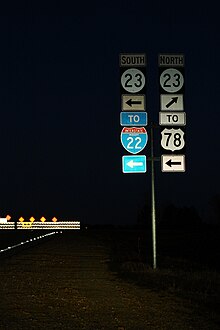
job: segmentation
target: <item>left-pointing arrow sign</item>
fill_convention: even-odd
[[[129,156],[131,155],[127,155],[122,157],[122,161],[123,173],[145,173],[147,169],[146,166],[146,157],[145,155],[141,155],[133,156],[135,155]]]
[[[145,95],[143,94],[136,94],[138,95],[130,94],[123,94],[122,97],[122,111],[145,111]]]
[[[132,160],[134,159],[130,160],[131,161],[127,162],[127,166],[131,167],[132,168],[140,166],[143,166],[143,162],[136,162]]]
[[[162,155],[161,158],[161,168],[162,172],[185,172],[185,155],[176,155],[170,154],[172,155]]]
[[[130,99],[125,103],[131,107],[135,105],[141,105],[142,103],[142,101],[138,101],[137,99],[137,101],[132,99],[131,97]]]
[[[174,166],[176,165],[180,165],[183,163],[180,161],[172,161],[172,159],[170,159],[165,163],[169,166],[172,167],[174,164]]]

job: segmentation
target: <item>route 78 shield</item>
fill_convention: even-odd
[[[163,149],[168,150],[173,152],[177,151],[182,150],[185,145],[184,135],[184,131],[182,129],[178,128],[176,129],[172,128],[170,129],[166,128],[161,131],[161,145]]]

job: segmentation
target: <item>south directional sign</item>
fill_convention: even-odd
[[[146,129],[143,127],[124,127],[121,132],[121,142],[124,148],[129,152],[133,154],[136,154],[142,151],[145,147],[147,143],[148,139],[148,135]]]
[[[127,155],[122,157],[122,169],[123,173],[146,173],[147,169],[146,160],[146,156],[144,155],[137,155],[135,156]]]
[[[141,67],[146,66],[146,55],[142,53],[140,54],[135,53],[135,54],[122,53],[121,55],[120,53],[120,57],[119,59],[120,63],[119,63],[121,67]]]

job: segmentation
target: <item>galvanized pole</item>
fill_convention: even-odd
[[[153,122],[151,125],[151,182],[152,202],[151,207],[152,205],[152,238],[153,256],[153,269],[156,269],[157,265],[156,264],[156,221],[155,202],[155,184],[154,165],[154,155],[153,136]]]

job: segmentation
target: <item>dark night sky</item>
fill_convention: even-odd
[[[1,16],[0,27],[1,44],[0,65],[1,160],[0,167],[1,178],[0,203],[0,215],[4,216],[8,213],[15,217],[43,216],[56,216],[61,219],[77,219],[90,223],[136,223],[137,211],[146,201],[150,202],[150,165],[146,174],[122,174],[121,158],[126,152],[120,144],[120,85],[119,54],[141,52],[147,55],[147,112],[153,122],[158,123],[159,104],[158,53],[183,53],[185,57],[185,110],[187,115],[186,138],[186,173],[161,173],[159,162],[155,165],[156,177],[156,195],[158,208],[170,201],[178,205],[195,206],[202,216],[209,213],[208,204],[213,195],[220,192],[219,155],[220,132],[219,127],[219,97],[220,93],[219,76],[219,23],[213,17],[214,8],[196,7],[178,8],[174,6],[149,8],[144,2],[112,1],[111,4],[94,3],[89,5],[83,4],[74,8],[59,7],[48,10],[19,5],[12,14]],[[160,156],[159,142],[160,138],[158,129],[155,133],[156,153]],[[149,144],[143,152],[149,156]]]

